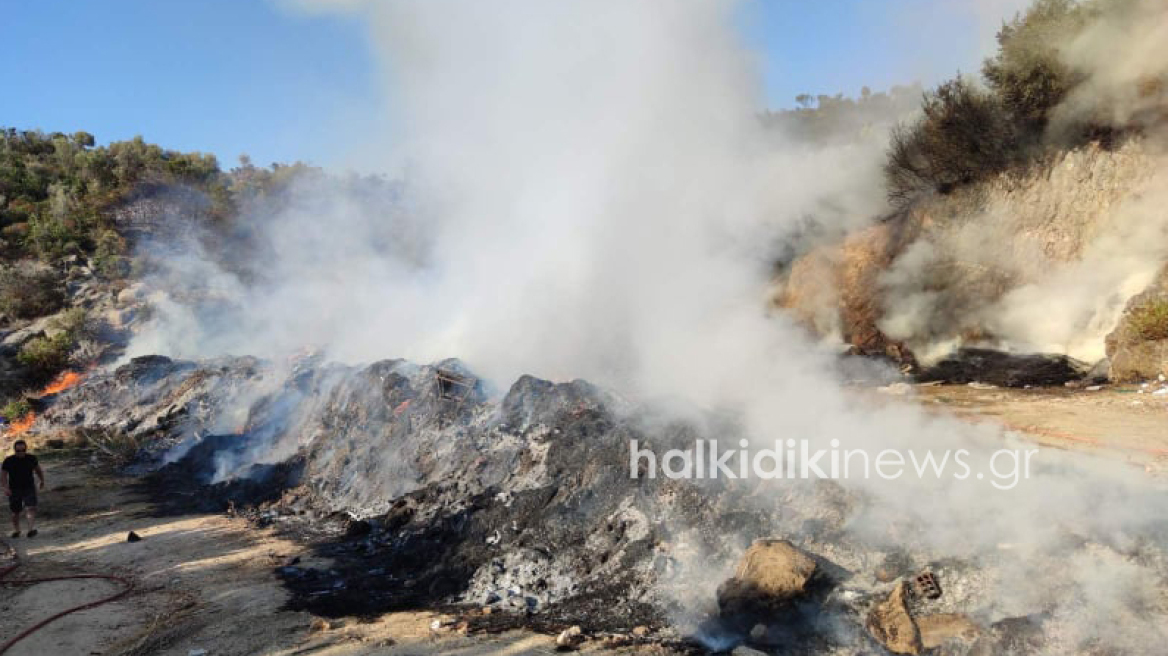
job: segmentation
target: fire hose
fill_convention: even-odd
[[[113,582],[123,586],[122,590],[114,594],[95,601],[69,608],[51,616],[24,630],[19,634],[0,645],[0,655],[5,654],[16,644],[52,622],[73,613],[89,609],[115,601],[127,595],[133,588],[133,583],[119,576],[103,574],[83,574],[30,579],[7,580],[7,576],[17,569],[21,564],[18,559],[16,563],[0,570],[0,585],[18,585],[25,586],[58,581],[99,579]],[[16,553],[10,545],[4,544],[12,553]]]

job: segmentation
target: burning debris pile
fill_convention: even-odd
[[[556,632],[577,625],[585,636],[618,635],[630,639],[677,640],[689,635],[707,649],[726,649],[742,643],[781,653],[853,653],[858,645],[912,654],[943,645],[947,653],[1040,653],[1067,631],[1057,603],[1047,600],[1020,614],[1015,603],[995,599],[994,586],[1018,567],[1008,552],[957,560],[913,540],[914,528],[902,530],[903,547],[869,544],[849,529],[868,499],[831,481],[786,481],[769,490],[766,481],[678,480],[629,476],[630,440],[664,451],[709,433],[734,436],[736,426],[723,420],[681,421],[658,408],[635,405],[581,380],[558,384],[524,375],[499,399],[455,359],[426,366],[391,359],[360,368],[325,363],[313,356],[285,365],[240,356],[195,363],[149,355],[109,372],[94,372],[82,385],[62,391],[37,420],[42,431],[104,431],[129,435],[140,448],[132,464],[165,512],[237,511],[310,540],[334,564],[326,570],[291,562],[277,571],[293,595],[290,604],[326,616],[371,614],[398,609],[460,607],[471,629],[489,630],[524,625]],[[1035,562],[1053,564],[1084,549],[1079,541]]]

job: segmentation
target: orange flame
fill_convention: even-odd
[[[72,371],[65,371],[59,375],[47,386],[41,391],[40,396],[56,394],[75,386],[82,382],[85,378],[85,374]]]
[[[31,427],[37,417],[34,412],[30,411],[22,418],[16,421],[11,422],[8,433],[11,435],[19,435],[24,433]]]

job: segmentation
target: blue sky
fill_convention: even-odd
[[[0,125],[63,131],[88,130],[102,142],[141,135],[168,148],[214,152],[226,167],[234,164],[239,153],[249,153],[257,163],[299,160],[334,166],[345,142],[352,143],[383,101],[373,58],[360,21],[348,16],[300,14],[284,10],[274,0],[199,0],[193,3],[164,0],[34,0],[7,2],[2,10],[6,25],[0,40]],[[771,107],[790,106],[799,92],[856,95],[863,84],[877,90],[918,80],[930,84],[960,69],[975,71],[987,34],[962,7],[977,0],[754,0],[746,5],[740,23],[748,41],[758,50]]]

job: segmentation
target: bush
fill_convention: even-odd
[[[78,341],[88,336],[91,331],[88,318],[83,309],[75,308],[64,313],[52,326],[58,331],[51,336],[37,337],[25,343],[17,355],[17,361],[38,377],[50,377],[67,368],[70,362],[70,356]]]
[[[1147,341],[1155,341],[1168,339],[1168,300],[1156,300],[1147,302],[1133,309],[1129,318],[1132,333],[1138,340]]]
[[[7,421],[12,422],[19,420],[25,417],[34,410],[28,400],[24,398],[7,403],[0,409],[0,413]]]
[[[32,268],[15,266],[0,268],[0,311],[12,317],[26,319],[47,315],[56,311],[64,304],[65,296],[58,275],[50,269]]]
[[[26,342],[17,355],[17,359],[19,363],[41,377],[51,375],[67,367],[71,350],[73,345],[66,333],[62,332],[50,337],[38,337]]]
[[[108,279],[115,279],[127,276],[130,271],[130,263],[124,255],[127,249],[125,241],[115,230],[106,230],[98,237],[93,257],[94,267],[99,274]]]
[[[933,191],[947,193],[957,186],[980,180],[1005,169],[1014,161],[1017,145],[1015,130],[1001,104],[994,96],[975,88],[960,77],[942,84],[936,89],[925,94],[922,105],[922,116],[914,124],[899,126],[893,130],[887,161],[884,168],[888,198],[899,206],[905,204],[920,194]]]

